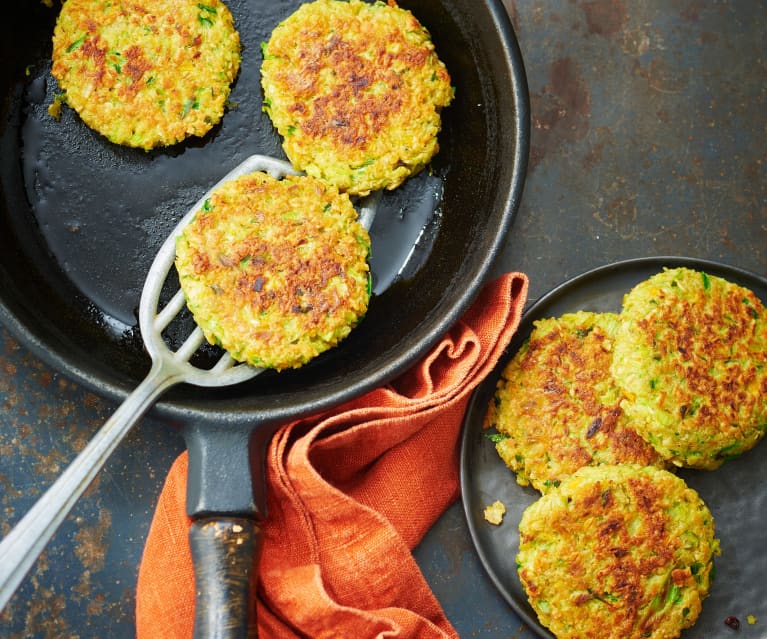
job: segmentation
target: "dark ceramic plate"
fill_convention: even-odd
[[[590,271],[559,286],[535,302],[525,314],[514,340],[494,371],[474,393],[465,417],[461,453],[461,483],[463,504],[471,536],[481,561],[495,586],[527,625],[543,638],[553,639],[553,635],[541,626],[528,602],[516,572],[515,557],[518,550],[518,526],[522,512],[540,496],[534,489],[518,485],[513,474],[503,463],[482,428],[483,417],[501,371],[530,332],[534,320],[580,310],[599,312],[619,312],[623,296],[633,285],[668,267],[685,266],[720,276],[750,288],[767,304],[767,279],[734,267],[707,261],[676,257],[653,257],[620,262]],[[701,496],[712,511],[722,552],[715,562],[715,578],[709,597],[704,601],[703,610],[695,625],[681,634],[683,639],[718,639],[737,635],[724,622],[732,615],[740,620],[739,638],[767,638],[767,554],[763,540],[767,522],[767,483],[763,479],[767,461],[767,443],[763,442],[751,451],[713,471],[685,470],[678,472]],[[500,527],[492,525],[483,519],[484,508],[497,500],[502,501],[508,510]],[[755,624],[748,623],[749,614],[756,618]]]

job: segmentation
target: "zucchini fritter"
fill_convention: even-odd
[[[541,622],[560,639],[671,639],[696,621],[709,590],[714,556],[720,554],[711,513],[698,494],[676,475],[652,466],[605,465],[582,468],[526,509],[520,523],[520,545],[517,560],[518,573],[530,602]]]
[[[749,450],[762,438],[767,427],[767,310],[752,291],[721,278],[687,268],[667,269],[636,285],[624,298],[620,329],[616,335],[612,374],[628,396],[623,405],[638,432],[665,457],[678,466],[715,469],[728,459]]]
[[[75,110],[86,124],[117,144],[146,149],[174,144],[189,136],[203,136],[221,119],[230,91],[230,86],[240,69],[240,39],[229,10],[221,0],[123,0],[119,2],[84,0],[65,0],[57,20],[53,38],[52,73],[63,91],[66,103]]]
[[[260,368],[297,368],[343,340],[366,312],[370,294],[368,261],[371,239],[358,219],[349,197],[328,184],[307,176],[289,176],[279,180],[264,172],[254,172],[226,182],[215,189],[192,221],[181,231],[176,243],[176,266],[189,309],[210,343],[220,345],[236,359]]]
[[[274,29],[268,42],[263,45],[262,84],[265,96],[264,107],[284,141],[283,148],[294,167],[316,177],[324,179],[350,194],[363,195],[382,188],[393,189],[426,165],[438,150],[437,135],[441,127],[440,110],[451,102],[453,95],[449,74],[437,55],[428,32],[409,11],[398,7],[393,1],[368,3],[357,0],[316,0],[303,5]]]
[[[580,311],[536,321],[532,333],[503,371],[485,420],[485,428],[495,427],[499,434],[496,445],[497,451],[508,467],[515,472],[519,485],[531,485],[544,493],[584,465],[627,463],[665,465],[659,454],[633,430],[620,405],[623,395],[609,373],[612,356],[613,335],[618,325],[618,315]]]

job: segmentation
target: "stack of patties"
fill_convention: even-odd
[[[560,638],[672,638],[696,621],[708,589],[713,557],[720,553],[710,512],[698,495],[668,469],[675,467],[715,469],[728,459],[749,450],[763,437],[767,422],[767,311],[752,291],[719,278],[687,268],[666,269],[638,284],[624,296],[621,314],[578,312],[536,322],[529,338],[504,369],[484,425],[495,428],[496,449],[522,485],[531,484],[544,495],[526,510],[520,523],[519,577],[539,620]]]

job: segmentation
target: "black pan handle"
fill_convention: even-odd
[[[277,424],[251,423],[241,426],[218,422],[189,421],[184,431],[189,457],[187,496],[187,514],[192,520],[189,536],[195,576],[196,593],[194,639],[242,639],[257,637],[256,592],[263,524],[266,520],[265,460],[267,448]]]
[[[256,567],[262,539],[261,527],[255,519],[216,516],[218,517],[203,517],[193,521],[189,534],[196,584],[194,639],[248,639],[257,637],[255,607]]]

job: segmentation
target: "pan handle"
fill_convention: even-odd
[[[259,561],[267,510],[265,466],[268,445],[277,424],[266,422],[239,424],[191,420],[183,430],[189,458],[186,504],[187,514],[192,520],[189,535],[195,579],[196,598],[195,603],[194,639],[243,639],[257,636],[256,609],[256,593]]]
[[[250,639],[258,637],[255,610],[255,596],[256,570],[262,539],[260,522],[254,519],[220,516],[196,518],[192,523],[189,534],[196,584],[194,639]]]

